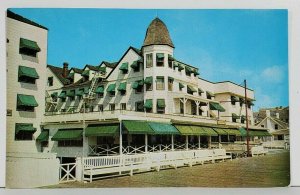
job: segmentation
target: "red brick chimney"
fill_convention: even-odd
[[[68,75],[68,64],[69,63],[65,62],[63,64],[63,70],[62,75],[65,79]]]

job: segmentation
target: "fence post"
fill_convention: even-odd
[[[77,157],[76,160],[76,165],[75,169],[76,179],[78,181],[83,181],[83,175],[84,177],[83,173],[84,169],[83,171],[83,160],[82,162],[83,158],[81,157]]]

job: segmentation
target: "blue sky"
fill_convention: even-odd
[[[101,61],[118,61],[130,45],[140,49],[143,42],[146,30],[152,19],[157,16],[164,21],[168,28],[175,47],[174,54],[175,58],[199,68],[200,72],[200,77],[215,82],[229,80],[241,85],[245,78],[249,87],[255,90],[255,110],[264,107],[288,106],[288,10],[171,10],[103,9],[11,9],[16,13],[44,25],[49,29],[48,40],[48,64],[60,66],[66,61],[72,66],[81,68],[88,64],[99,65]]]

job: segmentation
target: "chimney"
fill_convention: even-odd
[[[266,110],[266,117],[270,117],[270,110]]]
[[[276,118],[279,119],[279,113],[276,113]]]
[[[65,79],[68,75],[68,64],[69,63],[65,62],[63,64],[63,70],[62,75]]]

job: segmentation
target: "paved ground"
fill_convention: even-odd
[[[132,177],[128,176],[98,180],[91,183],[71,182],[47,187],[50,188],[94,188],[129,187],[276,187],[289,185],[290,179],[290,171],[289,164],[290,166],[289,153],[287,152],[275,152],[264,156],[255,157],[249,158],[235,159],[232,161],[223,162],[212,164],[197,165],[192,167],[186,167],[175,169],[162,170],[159,172],[150,172],[138,174],[134,174]]]

